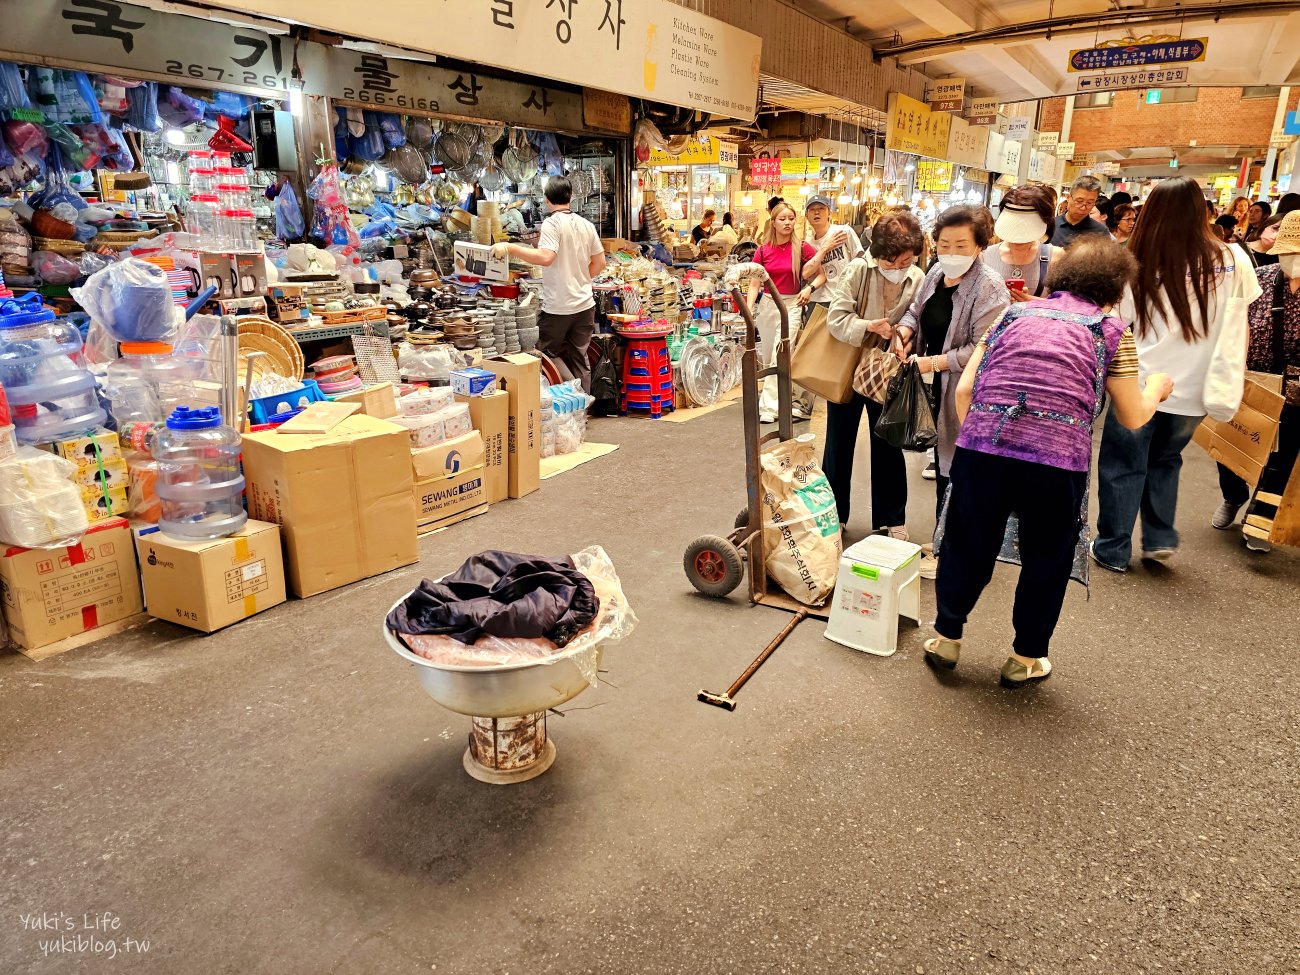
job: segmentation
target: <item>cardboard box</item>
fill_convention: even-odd
[[[485,501],[491,505],[508,498],[508,462],[509,396],[502,390],[488,395],[476,396],[456,396],[458,401],[466,404],[470,411],[473,427],[483,437],[485,453],[484,470]]]
[[[92,524],[116,517],[125,517],[129,510],[127,486],[124,484],[107,489],[80,485],[79,488],[88,519]]]
[[[201,290],[214,285],[217,289],[215,299],[232,299],[239,296],[236,287],[236,268],[230,255],[205,252],[200,252],[199,256],[201,283]]]
[[[0,559],[0,596],[12,639],[21,646],[32,650],[135,615],[142,611],[141,591],[131,530],[124,519],[116,518],[92,526],[77,545],[56,549],[9,548]]]
[[[423,531],[455,523],[486,504],[484,477],[484,444],[480,434],[476,431],[432,447],[411,451],[411,461],[415,478],[413,490],[418,508],[419,529]]]
[[[450,376],[451,386],[455,393],[467,396],[476,396],[489,394],[497,391],[497,378],[494,373],[480,369],[472,368],[463,370],[451,371]]]
[[[250,520],[237,534],[223,539],[186,541],[171,537],[151,528],[136,539],[147,613],[153,617],[209,633],[242,620],[285,601],[286,594],[280,530],[278,525]]]
[[[241,253],[235,255],[236,286],[238,297],[264,297],[267,290],[266,259],[262,253]]]
[[[246,435],[242,441],[249,517],[281,525],[290,591],[302,598],[419,561],[409,433],[391,422],[362,415],[353,415],[325,434],[280,434],[273,431]]]
[[[360,404],[362,413],[375,418],[386,419],[400,415],[400,409],[397,403],[396,391],[393,383],[384,383],[348,393],[339,394],[332,397],[333,401]]]
[[[121,445],[117,434],[103,428],[97,428],[83,436],[54,442],[47,448],[57,455],[77,465],[81,469],[96,469],[100,463],[121,458]]]
[[[1253,487],[1257,485],[1276,440],[1284,399],[1255,382],[1247,380],[1241,405],[1233,420],[1223,423],[1207,417],[1194,433],[1193,438],[1212,458],[1236,473]]]
[[[504,283],[509,282],[509,259],[505,257],[495,258],[491,256],[491,245],[462,241],[456,241],[453,248],[454,273]]]
[[[508,395],[509,412],[508,423],[508,497],[513,498],[523,497],[537,490],[540,484],[541,437],[540,420],[540,360],[524,352],[491,358],[487,366],[498,375],[499,383]]]

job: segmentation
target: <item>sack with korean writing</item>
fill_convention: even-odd
[[[781,442],[764,450],[761,456],[761,484],[763,508],[762,541],[766,571],[791,597],[807,605],[816,606],[824,604],[834,590],[842,548],[840,522],[832,489],[816,461],[815,436],[807,434],[793,440]]]

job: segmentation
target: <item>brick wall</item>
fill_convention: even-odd
[[[1079,153],[1144,146],[1185,147],[1194,139],[1202,146],[1267,147],[1277,104],[1276,97],[1241,99],[1241,88],[1199,88],[1197,102],[1150,105],[1143,103],[1144,91],[1116,91],[1113,105],[1107,108],[1078,108],[1074,110],[1069,140],[1075,142]],[[1060,131],[1064,114],[1065,98],[1057,98],[1044,103],[1040,130]],[[1291,92],[1290,109],[1295,110],[1300,99],[1300,87]]]

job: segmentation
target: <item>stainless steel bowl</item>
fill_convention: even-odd
[[[485,668],[440,666],[417,655],[404,646],[385,624],[381,624],[385,641],[394,652],[417,668],[417,676],[425,690],[437,703],[454,712],[476,717],[506,717],[530,714],[556,707],[572,699],[590,686],[583,672],[594,673],[600,664],[601,649],[599,645],[549,663],[533,663]],[[582,669],[575,657],[581,658]]]

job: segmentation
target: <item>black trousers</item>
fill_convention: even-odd
[[[1081,506],[1087,486],[1088,472],[1077,472],[958,448],[951,469],[952,494],[941,548],[936,588],[937,607],[936,632],[950,639],[960,639],[969,615],[992,576],[1011,513],[1019,515],[1021,568],[1013,607],[1014,651],[1024,657],[1047,657],[1050,640],[1058,620],[1070,576],[1081,525]]]
[[[1284,405],[1280,420],[1278,449],[1270,456],[1258,486],[1259,492],[1280,494],[1284,492],[1300,451],[1300,406]],[[1240,506],[1245,504],[1251,499],[1251,492],[1247,483],[1231,470],[1221,464],[1218,468],[1222,496],[1225,501]],[[1253,505],[1250,514],[1259,514],[1272,517],[1272,506]],[[1262,507],[1259,512],[1254,511],[1255,507]]]
[[[871,490],[871,517],[873,530],[906,524],[907,485],[905,461],[901,450],[881,440],[873,431],[884,407],[854,391],[851,401],[842,405],[827,401],[827,430],[822,469],[833,490],[841,523],[848,523],[851,500],[851,486],[855,452],[863,409],[868,416]]]

